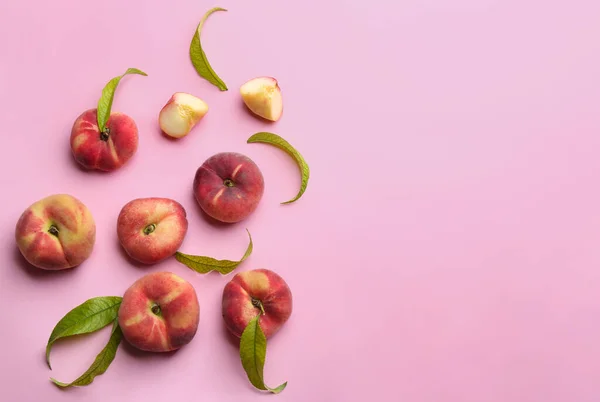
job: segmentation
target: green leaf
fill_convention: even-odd
[[[116,319],[113,324],[112,332],[107,344],[97,356],[92,364],[85,373],[70,383],[63,383],[51,377],[51,381],[60,388],[65,388],[75,386],[83,386],[91,384],[96,376],[103,374],[108,368],[114,359],[119,345],[122,339],[122,332]]]
[[[253,242],[250,233],[246,228],[249,238],[249,244],[244,255],[239,261],[223,260],[218,260],[211,257],[190,255],[179,252],[174,253],[176,260],[199,273],[204,274],[212,271],[216,271],[224,275],[231,273],[239,265],[250,256],[253,250]]]
[[[247,141],[247,143],[265,143],[273,145],[283,150],[295,159],[301,173],[301,184],[298,194],[292,199],[281,204],[289,204],[299,199],[305,191],[307,186],[310,175],[310,170],[308,165],[302,156],[295,148],[279,135],[267,132],[260,132],[251,136]]]
[[[56,325],[53,330],[48,341],[46,349],[46,361],[50,369],[50,354],[52,345],[59,339],[70,336],[90,333],[105,327],[116,319],[122,298],[117,296],[106,296],[104,297],[98,297],[87,300],[67,313]]]
[[[266,338],[260,326],[259,321],[260,315],[256,315],[248,324],[241,335],[240,344],[240,356],[243,367],[247,374],[249,380],[255,388],[262,390],[266,390],[276,394],[284,390],[287,385],[287,381],[275,388],[271,388],[264,384],[263,371],[266,355],[266,351],[267,343]]]
[[[106,124],[110,116],[112,106],[116,89],[120,81],[125,75],[132,74],[147,76],[145,72],[135,68],[129,68],[124,74],[111,79],[102,90],[102,95],[98,102],[97,111],[97,118],[98,128],[100,132],[103,132]]]
[[[193,65],[199,75],[217,87],[222,91],[227,91],[228,89],[226,85],[213,69],[210,64],[205,53],[202,48],[200,38],[203,25],[207,18],[213,13],[217,11],[227,11],[225,8],[216,7],[209,10],[202,18],[195,32],[190,45],[190,57]]]

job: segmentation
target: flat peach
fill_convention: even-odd
[[[195,336],[198,328],[200,309],[195,289],[191,284],[180,277],[170,272],[158,272],[148,274],[139,279],[126,290],[118,313],[118,323],[122,330],[124,338],[133,346],[141,350],[155,352],[166,352],[178,349],[191,342]]]
[[[129,202],[120,211],[117,222],[117,235],[122,246],[130,257],[145,264],[153,264],[172,256],[180,247],[187,232],[188,224],[185,210],[181,204],[174,200],[167,198],[151,197],[135,199]]]
[[[47,270],[58,270],[72,268],[79,265],[87,259],[93,251],[96,234],[96,225],[91,213],[87,207],[78,199],[68,194],[56,194],[44,198],[35,202],[24,211],[17,222],[15,230],[15,237],[19,250],[29,263],[39,268]]]

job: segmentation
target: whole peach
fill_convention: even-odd
[[[264,181],[262,173],[256,164],[248,157],[242,154],[234,152],[224,152],[213,155],[209,158],[197,169],[194,180],[193,189],[196,199],[202,209],[206,214],[219,221],[229,223],[234,223],[243,220],[256,210],[264,191]]]
[[[261,328],[267,339],[275,334],[291,316],[293,304],[291,290],[281,276],[268,269],[257,269],[238,273],[225,286],[222,297],[222,316],[229,331],[239,338],[249,322],[255,317],[260,315],[259,322]]]
[[[109,172],[117,169],[124,165],[136,153],[138,145],[138,129],[133,119],[125,114],[117,112],[111,112],[104,131],[100,133],[97,121],[97,109],[89,109],[82,113],[75,121],[71,131],[70,142],[72,153],[76,161],[87,169]]]
[[[124,337],[131,345],[141,350],[155,352],[166,352],[176,350],[189,343],[195,336],[199,323],[200,308],[195,290],[191,284],[180,277],[170,272],[157,272],[145,275],[133,283],[125,292],[118,313],[118,322]]]
[[[90,211],[79,199],[67,194],[57,194],[48,196],[33,203],[22,213],[16,224],[15,237],[17,245],[21,253],[30,264],[39,268],[47,270],[58,270],[72,268],[80,264],[90,256],[93,250],[96,234],[96,224]]]
[[[153,264],[172,256],[180,247],[187,232],[188,224],[185,210],[181,204],[174,200],[167,198],[152,197],[135,199],[124,205],[120,212],[117,222],[117,233],[120,243],[129,256],[135,260],[147,264]]]

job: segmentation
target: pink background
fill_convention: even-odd
[[[600,246],[600,157],[600,1],[442,0],[219,1],[4,1],[0,8],[0,108],[1,134],[0,183],[2,189],[0,297],[0,400],[5,401],[259,401],[270,397],[252,389],[241,367],[236,347],[226,336],[219,310],[222,288],[231,277],[196,274],[172,259],[151,267],[135,267],[126,260],[116,240],[116,218],[123,204],[136,197],[161,196],[178,199],[188,211],[190,227],[181,251],[237,259],[247,245],[246,227],[254,237],[255,252],[238,270],[266,267],[281,273],[293,290],[295,307],[291,320],[269,343],[264,377],[271,386],[290,381],[278,401],[542,402],[588,402],[600,400]],[[169,356],[138,353],[123,343],[112,366],[90,386],[61,392],[48,381],[50,375],[67,382],[85,371],[108,337],[108,330],[55,345],[52,372],[44,365],[43,350],[54,324],[72,307],[95,295],[120,295],[140,275],[168,269],[193,282],[202,307],[200,330],[190,345]],[[63,273],[44,273],[25,265],[14,244],[14,224],[23,210],[35,200],[59,191],[74,194],[88,205],[97,220],[97,243],[92,257],[80,267]],[[105,83],[129,67],[138,67],[150,75],[127,77],[118,88],[114,108],[132,116],[140,126],[140,148],[129,164],[113,174],[88,173],[76,168],[67,142],[74,119],[85,109],[94,107]],[[219,227],[207,223],[193,199],[190,186],[197,166],[219,151],[241,151],[259,163],[266,180],[265,195],[257,212],[241,224]],[[207,100],[211,111],[189,136],[177,142],[165,140],[157,126],[157,114],[172,92],[189,91]],[[250,116],[241,104],[238,87],[258,74],[278,77],[284,94],[285,112],[281,121],[269,125]],[[217,4],[230,11],[213,15],[204,28],[203,44],[212,65],[230,87],[224,94],[196,75],[187,55],[192,33],[204,12]],[[306,195],[293,205],[278,205],[296,194],[299,182],[296,166],[285,153],[265,145],[244,143],[251,134],[264,130],[277,132],[294,144],[309,161],[312,172]]]

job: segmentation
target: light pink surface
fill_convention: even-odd
[[[0,290],[0,398],[3,402],[56,401],[256,401],[270,399],[295,402],[398,401],[423,402],[591,402],[600,400],[600,190],[600,39],[600,2],[595,0],[549,1],[538,0],[270,1],[24,1],[4,1],[0,8],[0,92],[2,212]],[[269,343],[264,377],[270,386],[289,380],[288,388],[278,396],[263,395],[251,388],[240,365],[237,349],[226,337],[219,309],[222,289],[229,277],[196,274],[172,259],[146,269],[129,264],[116,241],[116,221],[120,208],[133,197],[162,196],[179,200],[189,212],[190,227],[181,251],[238,259],[247,244],[246,227],[254,235],[255,252],[238,270],[266,267],[278,271],[288,282],[296,299],[292,319]],[[48,381],[50,375],[67,382],[86,370],[105,341],[108,331],[55,345],[52,372],[44,365],[44,346],[55,323],[71,308],[94,295],[120,295],[141,274],[168,269],[193,282],[202,307],[200,329],[192,343],[172,355],[140,354],[123,344],[110,369],[90,386],[61,392]],[[31,202],[55,192],[69,192],[88,204],[99,225],[95,252],[84,265],[65,273],[42,273],[25,265],[14,244],[13,231],[18,216]],[[104,84],[130,66],[145,70],[149,77],[130,76],[119,85],[114,108],[132,116],[140,127],[139,153],[123,169],[110,175],[81,172],[71,158],[68,139],[72,122],[85,108],[94,107]],[[258,211],[243,223],[219,228],[206,222],[192,197],[191,184],[195,170],[208,156],[221,151],[239,151],[256,160],[265,175],[266,191]],[[157,113],[175,91],[188,91],[207,100],[211,111],[188,137],[174,143],[158,133]],[[278,77],[284,94],[285,113],[279,123],[265,124],[244,111],[237,90],[242,83],[258,74]],[[209,19],[203,37],[206,53],[231,90],[223,93],[197,76],[188,58],[189,41],[203,12],[216,5],[230,9]],[[299,182],[296,167],[287,154],[265,145],[244,143],[252,133],[264,130],[277,132],[294,144],[308,160],[313,173],[305,196],[293,205],[278,205],[296,194]]]

